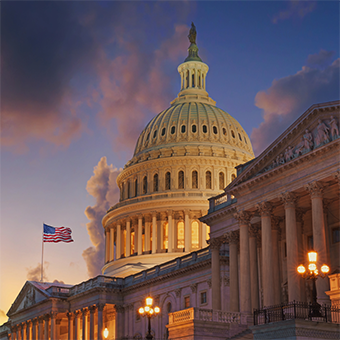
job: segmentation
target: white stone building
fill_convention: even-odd
[[[318,301],[334,304],[340,302],[339,255],[340,241],[339,226],[339,102],[314,105],[306,112],[258,157],[254,158],[249,138],[238,122],[228,114],[217,107],[206,91],[207,65],[199,58],[197,45],[191,40],[188,58],[178,68],[181,78],[181,90],[171,106],[154,117],[139,136],[133,156],[117,179],[121,194],[120,202],[113,206],[102,219],[106,238],[105,263],[100,276],[74,286],[27,281],[8,312],[9,321],[0,328],[0,339],[22,340],[77,339],[103,339],[103,329],[108,328],[108,339],[143,339],[147,330],[147,321],[136,312],[150,294],[162,311],[151,323],[152,333],[156,339],[222,339],[263,338],[268,325],[254,327],[251,332],[252,310],[293,300],[310,301],[310,288],[296,273],[296,268],[311,245],[319,252],[320,261],[328,263],[332,272],[330,293],[327,279],[317,279]],[[336,334],[336,326],[330,322],[318,327],[318,334]],[[312,321],[306,321],[308,325],[291,326],[307,332]],[[269,330],[279,335],[280,330]]]

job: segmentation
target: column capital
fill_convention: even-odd
[[[176,290],[175,288],[175,293],[177,298],[179,298],[181,296],[181,292],[182,288],[177,288]]]
[[[123,313],[124,311],[124,307],[121,305],[116,305],[114,306],[116,313]]]
[[[209,243],[210,249],[220,249],[220,247],[223,242],[222,238],[220,237],[216,237],[218,238],[212,238],[208,240],[207,241],[208,245]]]
[[[152,221],[152,215],[150,214],[146,214],[145,217],[145,222],[151,223]]]
[[[256,237],[258,233],[260,228],[259,224],[250,224],[248,231],[249,229],[249,237]]]
[[[264,201],[259,203],[255,206],[259,213],[260,213],[261,217],[270,217],[272,212],[273,208],[272,204],[269,202]]]
[[[104,307],[105,307],[105,303],[97,303],[96,305],[98,309],[98,311],[103,311]]]
[[[39,323],[43,323],[43,322],[45,318],[43,315],[42,316],[38,316],[38,318],[37,318]]]
[[[190,210],[188,209],[184,209],[186,210],[183,210],[185,215],[189,215],[190,214]]]
[[[173,210],[167,210],[167,214],[169,218],[170,215],[172,218],[174,213]]]
[[[241,210],[239,211],[233,215],[235,219],[239,222],[239,225],[248,225],[252,216],[252,214],[250,212]]]
[[[84,316],[88,315],[89,311],[88,307],[85,307],[81,309],[82,315]]]
[[[160,212],[160,217],[162,221],[163,221],[167,220],[167,216],[168,216],[167,212],[163,211],[164,212]]]
[[[304,186],[307,191],[309,191],[311,198],[318,198],[316,197],[322,198],[323,196],[323,185],[319,182],[315,181],[309,183]]]
[[[190,286],[192,293],[196,293],[197,292],[197,288],[198,284],[196,283],[192,284]]]
[[[280,198],[283,203],[285,207],[285,209],[290,208],[295,208],[296,206],[297,197],[296,196],[293,192],[285,192],[280,195]]]
[[[68,318],[68,319],[72,321],[75,317],[75,314],[72,312],[68,312],[66,313]]]
[[[91,314],[94,314],[96,312],[97,308],[97,306],[95,305],[93,305],[89,307],[89,310]]]
[[[272,216],[271,219],[271,229],[274,230],[280,231],[281,230],[280,225],[281,220],[282,222],[282,218],[277,216]]]
[[[45,314],[44,317],[45,322],[48,322],[51,318],[50,314]]]
[[[32,322],[35,327],[38,323],[38,317],[37,317],[33,319]]]
[[[234,244],[238,245],[239,241],[239,231],[237,230],[233,230],[235,231],[231,231],[225,234],[229,244]]]
[[[78,318],[82,315],[82,311],[80,310],[76,310],[73,312],[76,318]]]
[[[152,211],[151,213],[153,218],[156,217],[157,219],[157,211]]]
[[[137,215],[138,221],[142,219],[143,219],[143,215],[144,214],[140,213],[138,214]]]

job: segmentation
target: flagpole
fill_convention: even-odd
[[[43,226],[42,241],[42,252],[41,267],[41,280],[39,281],[43,282],[43,261],[44,245],[43,239],[44,231],[44,224],[43,222]]]

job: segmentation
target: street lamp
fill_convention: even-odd
[[[311,250],[308,254],[308,258],[309,264],[308,262],[307,271],[304,265],[302,264],[297,267],[298,274],[301,274],[303,278],[312,280],[313,284],[312,299],[312,308],[310,316],[315,317],[320,317],[321,315],[320,310],[320,306],[317,302],[316,281],[317,277],[325,278],[330,269],[326,264],[323,264],[320,269],[321,269],[321,273],[320,273],[316,264],[317,260],[317,252]]]
[[[107,328],[105,328],[103,332],[104,338],[107,339],[109,334],[109,332]]]
[[[153,306],[153,300],[151,297],[147,297],[146,300],[146,306],[142,307],[140,307],[138,311],[141,316],[147,316],[148,318],[148,335],[147,333],[146,338],[147,340],[151,340],[154,338],[153,337],[151,333],[151,317],[158,315],[159,311],[160,313],[160,309],[158,306],[154,307]]]

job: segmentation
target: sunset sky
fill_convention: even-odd
[[[131,158],[138,135],[152,117],[168,107],[179,91],[181,81],[176,67],[186,59],[189,42],[187,37],[191,21],[195,22],[200,58],[210,66],[207,78],[207,90],[218,106],[236,118],[251,138],[256,156],[312,104],[339,99],[339,3],[335,1],[233,1],[115,2],[27,2],[1,2],[1,218],[0,241],[0,324],[7,320],[5,315],[27,279],[39,281],[42,246],[42,224],[71,227],[74,243],[44,244],[45,280],[76,284],[98,274],[103,263],[103,230],[100,222],[107,209],[116,203],[119,197],[115,182],[119,170]]]

